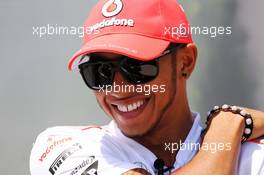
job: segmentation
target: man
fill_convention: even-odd
[[[206,146],[198,147],[189,147],[189,145],[198,145],[202,143],[202,128],[199,124],[200,118],[198,113],[192,113],[189,108],[186,90],[186,82],[194,69],[197,56],[197,49],[188,30],[189,24],[182,7],[174,0],[150,0],[146,1],[130,0],[100,0],[94,7],[85,24],[86,34],[84,38],[84,44],[80,51],[76,53],[69,63],[69,70],[78,67],[87,86],[94,91],[98,102],[101,107],[113,120],[109,125],[102,127],[97,126],[81,127],[60,127],[50,128],[38,136],[31,155],[31,171],[32,175],[50,174],[54,175],[65,174],[69,175],[104,174],[110,175],[121,174],[233,174],[238,158],[241,138],[245,130],[244,118],[239,115],[234,115],[227,110],[211,120],[210,128],[204,138],[203,143],[211,143]],[[264,146],[258,141],[243,144],[238,166],[237,174],[241,175],[258,174],[264,174]],[[261,130],[262,125],[257,122],[254,129]],[[217,145],[217,150],[213,149],[212,145]]]

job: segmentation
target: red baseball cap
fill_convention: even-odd
[[[162,53],[168,46],[171,42],[176,43],[193,43],[191,33],[189,32],[190,26],[182,6],[178,4],[176,0],[143,0],[145,1],[137,0],[100,0],[93,8],[84,25],[84,35],[82,48],[76,53],[74,55],[69,62],[68,69],[71,70],[75,68],[79,63],[79,59],[81,55],[97,52],[109,52],[124,55],[136,59],[146,61],[154,59],[162,54]]]

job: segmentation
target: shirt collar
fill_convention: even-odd
[[[197,144],[199,145],[200,143],[200,139],[201,133],[203,129],[201,125],[200,124],[200,117],[199,113],[193,112],[192,115],[193,119],[193,123],[192,127],[185,140],[182,144],[183,146],[178,152],[176,156],[176,160],[174,164],[174,168],[176,169],[188,163],[194,156],[197,152],[199,147]],[[108,126],[111,132],[120,139],[121,139],[126,142],[134,144],[136,146],[147,155],[148,155],[151,161],[156,159],[156,156],[149,150],[132,139],[125,136],[119,129],[114,121],[111,121],[109,125]]]
[[[203,129],[201,125],[200,124],[200,117],[199,113],[194,112],[193,111],[192,116],[194,120],[192,127],[189,133],[184,142],[182,145],[181,149],[179,150],[176,157],[176,161],[174,165],[175,168],[180,167],[188,163],[194,156],[197,153],[201,139],[200,140],[201,133]]]

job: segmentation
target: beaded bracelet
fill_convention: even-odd
[[[241,142],[243,143],[248,140],[251,135],[252,135],[253,129],[254,128],[252,116],[243,109],[239,107],[235,106],[232,106],[224,104],[222,107],[216,106],[210,111],[208,112],[207,117],[206,124],[208,129],[208,126],[212,117],[217,114],[221,111],[228,112],[232,112],[234,114],[238,114],[244,118],[245,123],[245,127]]]

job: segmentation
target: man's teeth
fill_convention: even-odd
[[[117,107],[119,111],[124,112],[130,112],[137,109],[138,108],[144,104],[143,100],[139,100],[141,101],[138,101],[134,103],[127,105],[118,105]]]

